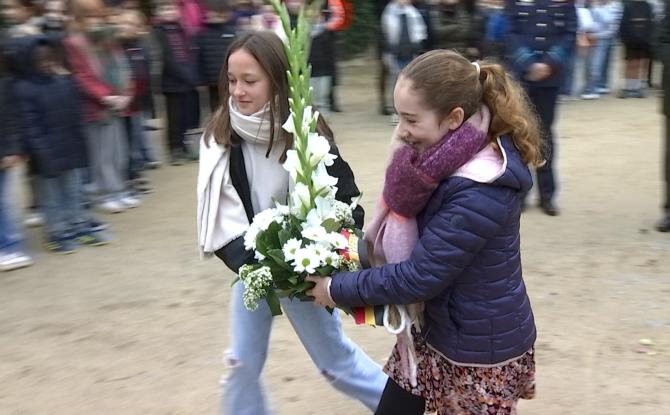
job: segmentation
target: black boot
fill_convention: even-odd
[[[541,201],[540,203],[540,207],[544,213],[548,215],[549,216],[556,216],[560,215],[560,211],[559,210],[550,199],[545,201]]]
[[[670,213],[666,213],[664,217],[662,219],[657,225],[656,229],[658,230],[656,231],[667,233],[665,232],[670,232]]]

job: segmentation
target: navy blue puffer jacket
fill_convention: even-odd
[[[49,75],[39,72],[35,63],[36,48],[41,45],[48,45],[57,50],[58,46],[54,40],[41,36],[22,39],[17,58],[17,63],[20,77],[16,84],[16,95],[20,119],[21,133],[26,151],[30,157],[36,173],[48,177],[53,177],[73,169],[85,167],[87,163],[87,152],[83,128],[83,116],[79,92],[71,75]]]
[[[520,356],[533,346],[536,336],[533,313],[522,277],[520,250],[520,196],[532,187],[531,175],[510,139],[505,137],[501,140],[506,162],[506,171],[492,184],[478,183],[462,177],[452,177],[442,182],[419,217],[420,240],[407,261],[352,273],[344,273],[334,276],[331,287],[332,298],[338,305],[353,306],[425,302],[425,330],[428,343],[453,362],[468,365],[495,365]]]

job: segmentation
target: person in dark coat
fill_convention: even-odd
[[[664,175],[664,193],[663,216],[657,226],[657,230],[661,232],[670,232],[670,14],[666,13],[664,18],[660,24],[659,31],[657,54],[663,65],[663,113],[665,117],[665,122]],[[670,0],[665,0],[665,10],[670,11]]]
[[[375,415],[467,414],[511,413],[519,398],[530,399],[534,393],[534,347],[536,331],[532,309],[522,276],[520,245],[520,196],[533,185],[527,165],[541,162],[539,130],[531,107],[520,86],[507,75],[501,65],[485,61],[475,64],[453,51],[435,50],[415,58],[401,73],[395,89],[396,106],[401,117],[394,137],[398,140],[385,175],[386,180],[375,218],[368,224],[366,240],[370,241],[374,268],[326,277],[307,277],[316,287],[306,293],[322,306],[358,307],[393,304],[401,306],[423,302],[423,309],[396,307],[403,318],[397,330],[402,333],[385,368],[390,377]]]
[[[213,5],[207,13],[206,18],[205,27],[197,36],[198,65],[201,85],[207,86],[209,93],[210,108],[212,113],[219,107],[219,98],[218,83],[220,72],[228,47],[235,37],[237,33],[231,9],[226,2]]]
[[[536,0],[532,2],[520,2],[513,0],[505,0],[505,12],[508,23],[507,51],[509,59],[509,64],[518,78],[523,84],[540,118],[543,134],[546,163],[536,169],[541,210],[549,216],[556,216],[560,213],[554,199],[557,187],[554,172],[555,150],[553,128],[556,112],[556,105],[560,87],[563,85],[565,72],[571,58],[569,52],[575,43],[577,27],[577,19],[575,5],[573,0],[558,2],[551,0]]]
[[[645,89],[649,80],[647,77],[652,53],[651,41],[654,30],[654,14],[651,4],[646,0],[631,0],[624,3],[623,13],[620,25],[620,35],[625,51],[625,86],[619,94],[619,98],[641,98],[645,96]]]
[[[134,190],[140,193],[146,193],[150,191],[148,180],[143,173],[146,167],[154,167],[157,162],[150,149],[143,125],[145,114],[150,113],[152,105],[151,69],[149,49],[145,41],[146,30],[143,16],[139,12],[132,10],[122,10],[117,19],[117,38],[129,64],[131,76],[133,83],[133,90],[130,103],[123,115],[124,125],[128,141],[128,177]]]
[[[103,233],[91,231],[92,218],[84,211],[82,197],[82,170],[87,167],[87,154],[83,115],[79,92],[71,74],[59,73],[58,46],[44,36],[31,36],[23,40],[18,62],[21,77],[16,86],[16,93],[20,114],[20,120],[26,151],[38,176],[47,228],[47,249],[57,253],[72,253],[81,245],[105,245],[109,240]]]
[[[477,6],[475,0],[442,0],[433,13],[432,23],[435,39],[434,43],[436,48],[455,50],[472,60],[481,59],[486,32],[486,22],[485,15]]]
[[[197,128],[199,123],[199,100],[196,88],[199,84],[197,62],[197,54],[191,37],[185,30],[180,21],[180,13],[175,0],[163,0],[159,5],[156,12],[157,24],[155,32],[160,47],[162,58],[161,90],[166,100],[167,133],[171,164],[180,165],[194,156],[188,152],[186,142],[186,132],[190,129]]]
[[[22,162],[24,153],[21,143],[20,136],[21,132],[19,122],[19,117],[12,90],[13,80],[9,75],[5,63],[5,43],[4,32],[0,32],[0,108],[3,108],[0,112],[0,272],[9,271],[29,266],[33,263],[31,256],[24,251],[23,244],[23,238],[19,229],[17,229],[11,214],[11,201],[16,199],[15,195],[8,194],[8,172]]]

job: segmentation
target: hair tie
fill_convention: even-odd
[[[477,73],[478,77],[479,76],[481,72],[481,68],[478,62],[471,62],[472,65],[475,66]]]

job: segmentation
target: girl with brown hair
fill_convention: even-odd
[[[396,84],[394,98],[400,121],[395,132],[398,144],[386,173],[386,180],[377,213],[366,232],[366,239],[372,243],[375,268],[335,275],[331,278],[309,277],[317,285],[310,293],[318,303],[329,307],[424,303],[425,311],[415,319],[407,347],[400,338],[386,366],[390,378],[376,414],[408,415],[437,411],[440,415],[491,414],[514,414],[518,398],[531,398],[534,392],[534,345],[536,332],[533,315],[522,277],[519,240],[521,197],[533,185],[527,164],[540,164],[539,134],[537,121],[521,88],[500,65],[484,61],[474,64],[453,51],[437,50],[419,56],[402,71]]]
[[[289,185],[289,174],[282,166],[286,152],[293,145],[292,136],[280,128],[289,115],[287,70],[288,62],[281,39],[272,32],[252,32],[240,36],[230,45],[221,71],[219,85],[220,105],[208,124],[201,144],[197,193],[198,197],[197,217],[199,246],[204,256],[216,255],[235,273],[243,264],[254,262],[253,252],[245,251],[243,236],[255,214],[273,206],[275,201],[285,204]],[[331,313],[313,303],[283,298],[281,302],[282,308],[308,353],[327,381],[340,391],[358,400],[372,410],[376,408],[387,378],[380,368],[343,334],[338,312]],[[273,318],[267,304],[263,303],[253,312],[243,306],[243,285],[237,282],[233,287],[230,322],[232,346],[225,359],[230,366],[230,374],[223,388],[222,413],[239,415],[266,415],[269,411],[260,376],[266,359]],[[359,193],[353,174],[333,143],[330,152],[339,156],[328,170],[330,175],[338,178],[337,200],[348,202]],[[321,118],[318,129],[321,135],[332,138],[332,133]],[[360,228],[363,214],[360,209],[353,215]]]

